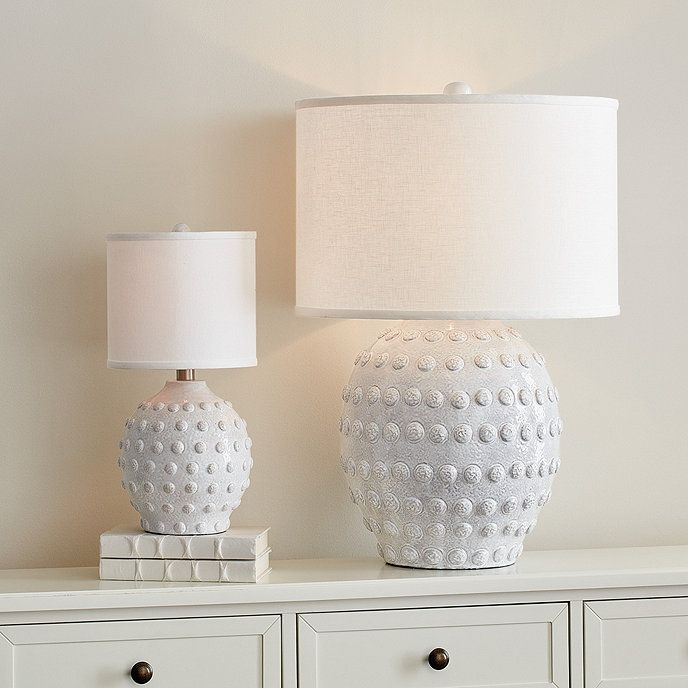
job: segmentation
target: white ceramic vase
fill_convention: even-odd
[[[132,506],[139,512],[142,528],[151,533],[208,534],[224,532],[229,526],[231,513],[239,504],[243,494],[250,484],[249,475],[253,463],[245,421],[236,413],[231,404],[214,394],[203,381],[170,381],[158,394],[139,405],[136,411],[125,423],[125,432],[120,444],[121,453],[118,462],[123,474],[123,486],[130,498]]]
[[[341,467],[347,477],[353,502],[362,510],[365,526],[377,536],[379,554],[390,564],[439,569],[471,569],[504,566],[513,563],[522,551],[524,538],[534,528],[539,512],[549,499],[552,482],[560,464],[559,445],[562,423],[558,413],[558,394],[545,368],[544,359],[513,328],[497,321],[409,321],[381,333],[375,343],[357,356],[349,384],[344,388],[341,424]]]

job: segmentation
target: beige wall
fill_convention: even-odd
[[[687,2],[583,0],[559,1],[318,0],[306,1],[0,0],[0,185],[1,271],[2,460],[0,471],[0,567],[94,564],[99,532],[134,516],[119,485],[116,456],[123,418],[167,379],[162,372],[108,371],[105,366],[105,233],[164,230],[183,220],[196,229],[252,228],[258,231],[259,368],[210,372],[207,380],[246,416],[254,441],[255,475],[234,524],[270,524],[276,557],[373,555],[374,545],[350,502],[337,465],[338,398],[355,354],[382,327],[382,322],[332,322],[294,318],[294,100],[316,95],[439,91],[448,80],[469,80],[478,91],[605,95],[620,98],[620,240],[622,317],[607,320],[528,322],[520,328],[548,357],[551,374],[560,388],[564,418],[563,463],[552,500],[527,546],[534,548],[680,543],[688,540],[688,430],[682,406],[688,387],[688,317],[685,300],[688,75]]]

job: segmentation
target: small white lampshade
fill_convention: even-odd
[[[617,314],[616,101],[603,97],[451,95],[383,96],[314,99],[297,102],[297,313],[315,316],[412,319],[592,317]]]
[[[243,367],[256,365],[255,288],[255,232],[239,231],[235,232],[171,232],[107,235],[108,367],[121,368],[177,369]]]

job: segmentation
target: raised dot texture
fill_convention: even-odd
[[[514,441],[517,435],[517,429],[513,424],[505,423],[500,426],[499,431],[499,435],[501,440],[505,442],[510,442]]]
[[[399,402],[400,398],[400,394],[399,390],[393,387],[389,387],[385,392],[384,397],[384,404],[389,407],[393,407]]]
[[[398,461],[394,463],[392,469],[392,474],[395,479],[401,481],[405,481],[410,479],[411,472],[409,467],[406,463]]]
[[[444,400],[444,395],[438,390],[432,390],[425,394],[425,403],[429,408],[436,409],[440,408],[443,404]]]
[[[409,359],[407,355],[402,354],[395,357],[392,362],[392,368],[395,370],[401,370],[408,365]]]
[[[447,511],[447,505],[445,501],[441,498],[436,497],[428,500],[426,507],[428,513],[434,516],[439,516],[444,515]]]
[[[423,536],[423,531],[417,524],[413,523],[408,523],[404,525],[403,532],[404,536],[411,540],[420,540]]]
[[[409,545],[404,545],[401,549],[401,554],[402,558],[406,563],[411,564],[417,562],[419,558],[419,554],[417,550],[413,547]]]
[[[518,338],[507,324],[416,322],[387,332],[361,355],[342,396],[344,410],[340,415],[341,469],[349,484],[349,498],[362,511],[365,527],[378,537],[381,554],[388,562],[430,568],[479,568],[511,564],[520,551],[523,537],[533,529],[540,509],[549,499],[551,483],[558,469],[560,427],[556,389],[549,378],[540,354]],[[522,503],[532,493],[536,503],[525,511]],[[235,469],[249,465],[241,453]],[[355,405],[352,399],[358,387],[362,398]],[[437,550],[436,556],[426,557],[425,550]],[[228,435],[230,447],[237,439]]]
[[[437,364],[435,358],[431,356],[427,355],[418,359],[417,365],[418,369],[422,372],[428,372],[433,371]]]
[[[491,466],[488,472],[488,478],[491,482],[496,483],[501,482],[506,476],[506,472],[504,468],[501,464],[498,464]]]
[[[470,515],[473,510],[473,504],[470,499],[466,498],[460,498],[456,503],[454,507],[454,511],[456,515],[464,517]]]
[[[495,427],[490,424],[486,423],[480,426],[478,433],[479,440],[483,443],[491,443],[495,441],[497,437],[497,431]]]
[[[490,538],[496,535],[498,531],[498,527],[496,523],[490,522],[483,527],[482,532],[483,537]]]
[[[466,467],[463,474],[464,479],[466,483],[473,485],[477,484],[481,481],[482,477],[482,471],[479,466],[473,464]]]
[[[510,470],[510,476],[514,479],[519,479],[524,477],[526,469],[525,468],[525,464],[519,460],[512,463]]]
[[[492,363],[490,357],[485,354],[479,354],[474,357],[474,362],[477,367],[481,369],[487,369],[491,367]]]
[[[375,404],[379,402],[381,397],[381,392],[378,386],[371,386],[368,390],[366,394],[366,399],[369,405]]]
[[[449,339],[454,342],[460,342],[462,343],[467,341],[467,336],[465,332],[461,330],[450,330],[448,334]]]
[[[430,465],[426,463],[419,463],[414,469],[413,474],[416,481],[423,483],[428,483],[432,480],[434,471]]]
[[[493,400],[493,396],[489,389],[481,388],[476,392],[475,397],[475,401],[479,406],[486,407],[491,405]]]
[[[473,433],[472,429],[469,425],[465,424],[461,424],[456,426],[453,430],[453,436],[456,441],[461,444],[465,444],[471,441]]]
[[[375,422],[371,422],[366,424],[365,428],[365,432],[367,440],[372,443],[376,442],[379,438],[380,432],[379,427]]]
[[[442,553],[439,549],[435,548],[425,548],[422,555],[424,561],[428,564],[434,566],[439,565],[442,561]]]
[[[408,424],[406,428],[405,433],[407,440],[412,443],[416,443],[422,440],[425,434],[425,430],[422,424],[416,421],[415,421]]]
[[[421,501],[417,498],[413,497],[407,497],[402,503],[402,507],[405,512],[410,515],[416,515],[420,514],[423,510],[423,506]]]
[[[457,523],[454,527],[454,534],[458,539],[464,540],[469,537],[473,531],[473,526],[469,523]]]
[[[453,372],[462,370],[465,364],[463,358],[459,356],[451,356],[445,360],[445,366],[448,370]]]
[[[479,515],[486,516],[492,515],[496,511],[497,507],[497,502],[491,498],[487,498],[479,503],[476,509],[476,511]]]
[[[401,431],[399,427],[396,423],[390,422],[385,425],[383,431],[383,439],[389,443],[393,443],[397,441],[400,437]]]
[[[410,388],[405,391],[404,396],[404,402],[409,406],[413,407],[417,406],[421,403],[422,399],[422,394],[418,388]]]
[[[465,550],[460,548],[454,548],[449,551],[447,555],[447,559],[450,565],[458,567],[464,565],[467,559],[467,555]]]
[[[472,563],[479,567],[485,566],[489,560],[489,552],[485,549],[476,550],[472,556]]]
[[[456,467],[452,465],[446,464],[440,467],[437,473],[439,478],[443,483],[447,484],[451,484],[455,482],[457,478],[458,474]]]
[[[447,440],[448,436],[448,432],[445,426],[441,424],[433,424],[430,428],[428,432],[428,436],[431,442],[435,444],[442,444]]]
[[[387,479],[389,475],[389,472],[386,464],[382,461],[376,461],[372,468],[372,475],[379,481],[383,481]]]
[[[374,364],[376,368],[380,368],[384,366],[387,362],[390,356],[386,353],[376,355],[375,359]]]
[[[383,497],[383,507],[388,511],[395,513],[399,511],[400,507],[400,501],[394,493],[387,492]]]
[[[468,407],[470,402],[470,397],[465,391],[459,391],[455,392],[451,395],[451,405],[457,409],[462,410]]]

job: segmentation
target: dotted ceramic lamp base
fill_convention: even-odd
[[[559,438],[562,426],[557,407],[558,395],[545,368],[543,359],[514,329],[496,321],[450,322],[409,321],[380,334],[377,342],[357,356],[353,373],[343,393],[344,408],[341,420],[341,465],[349,484],[352,501],[362,510],[365,526],[377,536],[379,553],[387,563],[421,568],[470,569],[511,565],[522,552],[524,537],[534,528],[539,511],[549,499],[553,478],[559,467]]]
[[[249,474],[253,462],[250,451],[251,441],[247,434],[246,425],[229,402],[221,399],[211,392],[204,381],[168,382],[160,393],[139,405],[138,409],[125,423],[126,429],[120,444],[119,465],[123,474],[123,486],[128,493],[133,507],[140,515],[142,528],[151,533],[207,534],[224,532],[228,528],[232,511],[239,505],[242,495],[249,485]]]

